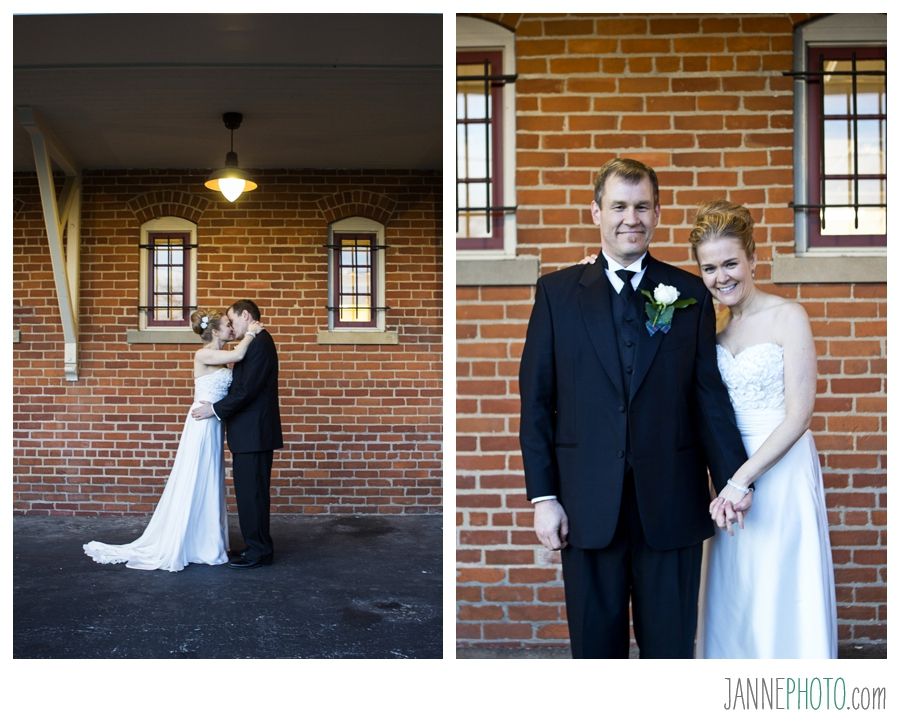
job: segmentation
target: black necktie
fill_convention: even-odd
[[[619,269],[614,273],[625,283],[622,289],[619,293],[622,298],[626,300],[630,300],[634,294],[634,290],[631,281],[634,276],[637,272],[623,269]]]

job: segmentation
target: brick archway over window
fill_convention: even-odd
[[[179,191],[168,191],[152,191],[133,197],[127,203],[141,225],[155,218],[170,216],[186,219],[197,224],[209,204],[209,199],[193,194]]]
[[[368,218],[387,226],[396,208],[397,202],[388,196],[368,191],[356,190],[354,191],[343,191],[318,199],[317,204],[325,219],[326,223],[330,224],[341,219],[356,216]]]

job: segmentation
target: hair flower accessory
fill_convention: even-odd
[[[200,328],[204,330],[207,329],[209,321],[209,317],[207,316],[202,316],[200,322]]]
[[[669,285],[659,284],[654,290],[652,294],[645,290],[640,290],[649,300],[645,305],[645,311],[648,318],[645,324],[648,332],[652,337],[658,330],[665,334],[670,331],[675,309],[685,308],[696,303],[695,298],[679,299],[681,293],[677,288]]]

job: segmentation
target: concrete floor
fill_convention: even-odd
[[[14,516],[14,620],[13,655],[17,658],[440,658],[442,654],[442,549],[440,516],[272,516],[272,530],[276,553],[275,565],[246,570],[194,564],[177,573],[126,569],[123,565],[100,565],[84,555],[82,544],[94,539],[112,543],[129,542],[139,535],[149,519],[140,517],[50,517]],[[238,547],[241,539],[235,518],[230,523],[232,544]]]

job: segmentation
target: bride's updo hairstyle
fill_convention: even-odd
[[[701,206],[698,211],[694,226],[689,237],[693,258],[697,261],[697,249],[704,242],[713,239],[724,237],[734,238],[740,241],[748,259],[752,258],[755,251],[755,243],[753,237],[753,229],[754,223],[749,211],[746,207],[723,200],[717,200]]]
[[[208,342],[212,341],[212,333],[214,329],[218,329],[219,322],[223,315],[221,311],[198,309],[191,314],[191,325],[194,332],[200,336],[203,341]]]

